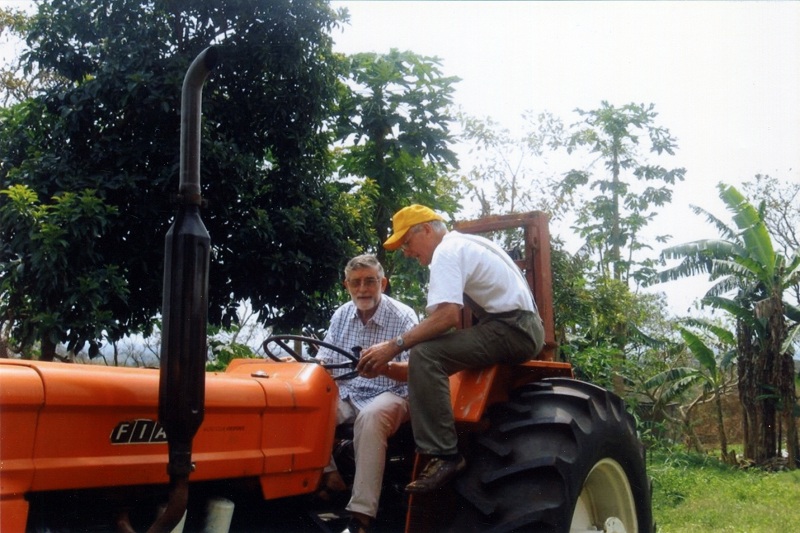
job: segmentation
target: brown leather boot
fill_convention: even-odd
[[[431,458],[417,479],[416,479],[406,486],[405,491],[409,493],[420,494],[430,493],[442,487],[448,483],[459,473],[466,467],[466,462],[463,456],[459,455],[456,460],[450,460],[435,456]]]

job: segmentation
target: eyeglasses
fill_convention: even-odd
[[[359,288],[363,285],[367,288],[372,288],[376,286],[379,282],[381,278],[367,277],[369,278],[358,279],[346,280],[347,286],[354,288]]]
[[[404,251],[406,250],[413,236],[421,231],[423,229],[419,226],[416,226],[409,229],[406,237],[400,247],[401,250]]]

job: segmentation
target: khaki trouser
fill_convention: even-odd
[[[388,438],[393,435],[408,418],[409,409],[407,400],[398,396],[391,392],[384,392],[373,398],[361,411],[348,400],[339,400],[337,408],[337,424],[354,423],[354,436],[355,470],[351,498],[346,508],[348,511],[360,513],[374,518],[377,514],[383,479]],[[328,472],[337,469],[332,458],[331,463],[324,471]]]
[[[543,346],[544,334],[542,323],[537,314],[525,310],[501,315],[488,315],[473,327],[455,331],[411,347],[409,362],[409,389],[410,415],[415,442],[419,453],[435,455],[457,454],[457,438],[449,388],[449,376],[464,369],[485,367],[497,364],[518,364],[535,357]]]

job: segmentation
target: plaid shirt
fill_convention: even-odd
[[[324,341],[350,352],[353,347],[359,346],[363,348],[394,338],[406,332],[418,323],[417,315],[411,308],[383,294],[373,316],[364,325],[358,316],[356,307],[351,300],[339,307],[334,314]],[[358,409],[362,409],[376,396],[388,390],[404,398],[408,396],[407,384],[382,376],[372,379],[358,377],[348,380],[338,380],[340,399],[349,399]],[[329,349],[321,347],[316,357],[320,361],[331,363],[350,362],[345,357]],[[404,351],[396,357],[393,361],[408,361],[408,352]],[[351,371],[353,369],[336,369],[332,371],[335,376]]]

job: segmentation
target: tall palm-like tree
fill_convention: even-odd
[[[733,186],[718,184],[719,196],[732,214],[734,226],[730,226],[701,208],[693,207],[694,212],[705,217],[717,228],[722,238],[718,240],[701,240],[665,249],[662,253],[664,259],[683,259],[678,265],[658,274],[658,281],[664,282],[703,273],[709,274],[714,284],[702,300],[704,304],[730,313],[736,319],[738,384],[744,417],[744,457],[758,464],[767,464],[781,455],[784,440],[789,468],[797,468],[799,460],[793,361],[791,351],[791,341],[797,333],[800,310],[783,299],[786,290],[800,279],[800,254],[796,250],[789,258],[776,252],[769,231],[764,221],[763,204],[758,210]]]

